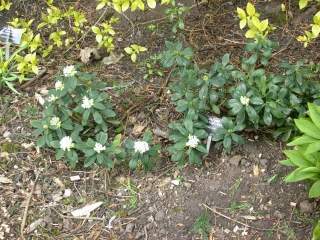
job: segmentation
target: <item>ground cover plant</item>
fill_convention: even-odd
[[[4,16],[9,25],[22,31],[21,44],[14,45],[4,42],[0,49],[0,123],[0,152],[0,200],[1,206],[0,239],[68,239],[75,236],[86,239],[298,239],[319,239],[317,200],[319,196],[318,162],[319,140],[319,66],[317,56],[306,51],[316,52],[318,32],[318,13],[310,10],[316,4],[303,1],[276,5],[286,19],[286,25],[274,25],[274,19],[265,13],[262,2],[234,3],[190,3],[186,1],[83,1],[41,1],[37,4],[23,2],[20,6],[13,0],[0,2],[0,17]],[[291,27],[292,14],[301,14],[302,8],[308,8],[306,15],[313,16],[311,28],[308,32],[310,21],[306,21],[304,33]],[[290,41],[285,46],[283,38],[290,36]],[[306,184],[295,185],[300,180]],[[300,42],[309,48],[304,49]]]

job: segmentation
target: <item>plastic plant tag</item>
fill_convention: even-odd
[[[209,116],[208,119],[208,127],[209,133],[207,141],[207,151],[209,154],[212,139],[212,135],[214,135],[216,130],[222,127],[222,119],[214,116]]]
[[[12,43],[18,45],[20,45],[21,41],[22,35],[24,31],[23,29],[19,29],[8,26],[6,26],[0,30],[0,41],[4,43]]]

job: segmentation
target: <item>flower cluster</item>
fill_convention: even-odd
[[[200,141],[197,136],[191,135],[188,136],[188,142],[187,140],[186,146],[192,148],[196,148],[200,142]]]
[[[74,66],[72,65],[68,66],[66,66],[63,70],[63,75],[66,77],[70,77],[75,76],[75,75],[77,72]]]
[[[250,98],[246,96],[241,96],[240,99],[241,104],[245,106],[248,106],[250,102]]]
[[[138,153],[143,154],[148,151],[149,151],[149,144],[145,141],[136,141],[134,144],[134,149],[135,153]]]
[[[101,153],[101,152],[106,150],[106,147],[101,144],[97,142],[96,142],[94,147],[94,151],[98,153],[98,154]]]
[[[70,151],[70,149],[74,147],[74,144],[72,138],[68,136],[63,137],[60,141],[60,148],[64,151]]]
[[[86,96],[84,96],[82,100],[82,102],[81,107],[85,109],[90,109],[94,104],[94,100],[92,99],[90,99]]]

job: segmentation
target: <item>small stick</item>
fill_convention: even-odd
[[[36,185],[39,175],[40,174],[37,174],[30,193],[27,199],[26,205],[24,211],[22,220],[20,229],[21,239],[25,239],[24,236],[24,231],[26,223],[28,212],[29,207],[31,202],[32,197],[35,190]]]
[[[249,228],[261,231],[274,231],[274,229],[259,228],[252,226],[249,225],[238,220],[232,218],[219,212],[215,209],[214,208],[210,208],[210,207],[203,203],[202,204],[205,208],[222,217],[229,220],[239,224],[248,228]]]

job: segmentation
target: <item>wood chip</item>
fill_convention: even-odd
[[[89,204],[81,208],[75,210],[71,212],[72,216],[77,217],[82,217],[89,216],[91,212],[100,207],[103,203],[104,202],[95,202],[97,203]]]
[[[4,175],[0,175],[0,183],[4,184],[8,184],[12,183],[12,180],[8,178],[3,176]]]

